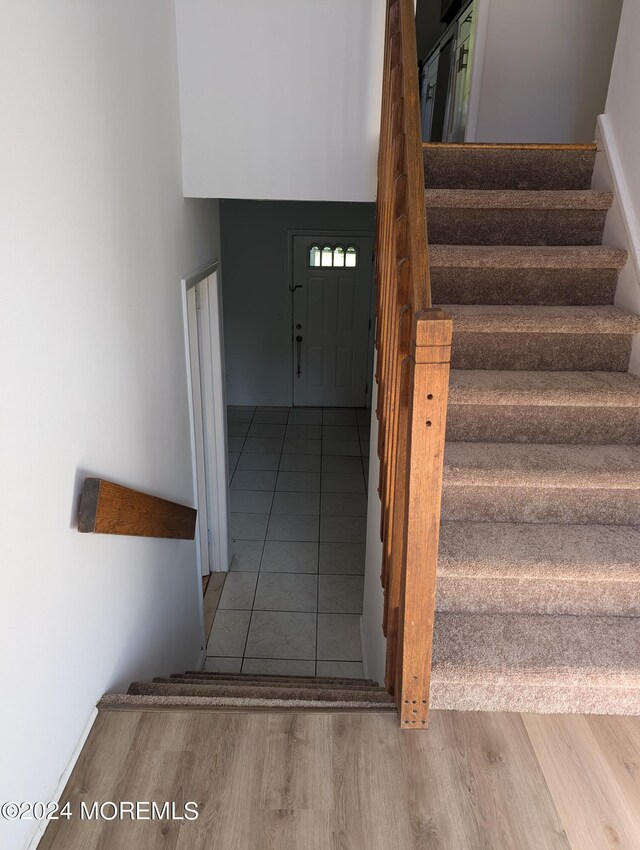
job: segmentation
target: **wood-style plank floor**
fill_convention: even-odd
[[[433,712],[428,732],[400,732],[395,715],[367,714],[217,712],[211,711],[101,711],[62,799],[78,812],[81,801],[176,801],[179,814],[185,801],[197,801],[200,813],[196,821],[82,821],[77,817],[50,823],[39,850],[270,850],[436,850],[587,850],[607,848],[640,849],[640,718]]]

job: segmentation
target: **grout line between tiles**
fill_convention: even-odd
[[[324,446],[325,408],[321,408],[320,425],[320,488],[318,492],[320,500],[320,507],[318,515],[318,542],[316,566],[316,600],[315,611],[285,611],[273,610],[268,613],[297,613],[314,614],[316,618],[315,629],[315,647],[313,659],[273,659],[267,658],[255,660],[314,661],[314,675],[318,676],[318,652],[320,585],[321,574],[319,567],[321,526],[322,522],[322,477],[325,466],[323,450]],[[267,521],[267,529],[262,544],[258,568],[256,576],[256,580],[251,609],[224,609],[224,610],[249,611],[250,615],[242,655],[238,656],[223,656],[239,658],[241,662],[240,673],[243,667],[245,659],[254,657],[247,655],[248,639],[252,623],[255,606],[267,539],[269,525],[272,518],[276,492],[299,492],[297,491],[276,491],[276,487],[284,453],[286,437],[286,430],[294,408],[289,408],[285,428],[285,435],[281,445],[276,473],[276,483],[272,492],[272,499]],[[367,484],[361,447],[362,434],[357,412],[355,408],[346,408],[355,415],[360,453],[360,465],[365,487],[365,496],[367,491]],[[259,406],[254,406],[254,410],[241,446],[234,472],[229,481],[230,487],[255,418]],[[359,616],[361,611],[348,612],[321,612],[329,614],[333,613],[348,616]],[[361,577],[362,573],[325,573],[321,575],[356,575]],[[270,569],[269,574],[291,575],[291,571],[283,572]],[[345,662],[347,659],[322,659],[323,662]],[[252,513],[244,510],[237,513]]]
[[[262,542],[262,547],[260,555],[260,561],[258,567],[258,575],[256,579],[256,584],[254,591],[250,613],[242,654],[242,659],[240,667],[241,671],[244,661],[244,657],[250,631],[253,614],[253,608],[257,591],[259,576],[259,572],[266,543],[266,535],[267,531],[265,529],[265,536]],[[249,432],[254,421],[258,406],[255,406],[252,418],[247,435]],[[273,499],[272,497],[271,508],[273,504]],[[268,525],[269,520],[267,522],[267,529]]]
[[[298,613],[311,614],[319,614],[335,616],[359,616],[363,613],[360,611],[324,611],[320,612],[316,606],[315,610],[282,609],[246,608],[225,608],[219,610],[242,612],[255,611],[267,613],[298,614]],[[269,575],[306,575],[304,574],[279,573],[269,573]]]
[[[320,548],[322,505],[322,485],[324,465],[324,430],[325,408],[322,408],[321,416],[320,435],[320,500],[318,522],[318,554],[316,580],[316,613],[315,630],[314,673],[317,678],[318,658],[319,620],[320,575],[319,565],[320,553]]]
[[[247,660],[268,661],[312,661],[313,659],[288,658],[277,658],[253,656],[247,656]],[[363,663],[360,661],[354,661],[350,659],[330,658],[328,659],[319,659],[320,662],[331,662],[354,663]],[[240,659],[240,656],[231,656],[211,655],[206,657],[211,658]],[[230,674],[234,676],[238,674]]]
[[[243,666],[251,628],[255,609],[255,605],[262,568],[262,563],[267,540],[269,527],[273,511],[273,504],[275,500],[275,495],[278,477],[282,460],[286,438],[286,422],[285,429],[281,446],[276,473],[272,500],[267,521],[267,525],[258,567],[256,584],[255,586],[250,615],[242,656],[241,671]],[[287,415],[287,423],[288,421],[289,412]]]

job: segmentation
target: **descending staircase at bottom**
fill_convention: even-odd
[[[590,190],[596,147],[424,146],[427,215],[433,300],[453,317],[452,367],[446,442],[431,693],[432,708],[551,712],[640,713],[640,380],[627,372],[633,335],[640,332],[640,317],[614,305],[615,286],[627,253],[601,244],[611,193]]]
[[[101,698],[99,709],[135,707],[175,708],[186,707],[216,709],[341,710],[395,710],[394,699],[370,679],[330,678],[209,673],[201,671],[188,671],[165,678],[156,678],[151,682],[133,682],[125,694],[107,694]]]

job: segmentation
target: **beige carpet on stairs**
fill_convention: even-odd
[[[613,195],[590,190],[596,149],[456,147],[424,146],[427,217],[434,302],[453,316],[454,328],[437,590],[431,701],[437,709],[640,714],[640,380],[627,372],[633,336],[640,331],[640,318],[613,305],[617,277],[627,258],[624,251],[601,245],[605,218]]]

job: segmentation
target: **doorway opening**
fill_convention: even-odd
[[[227,485],[227,446],[221,282],[217,260],[183,280],[183,308],[188,376],[189,409],[192,438],[192,459],[195,503],[198,511],[197,525],[198,557],[201,575],[206,576],[213,572],[226,571],[230,563],[228,531],[229,515]]]
[[[207,647],[205,670],[222,674],[364,677],[361,638],[366,538],[371,389],[373,365],[373,206],[361,204],[223,201],[221,219],[228,403],[227,410],[231,565],[225,581]]]
[[[476,0],[424,0],[418,9],[419,19],[427,16],[429,39],[418,44],[422,134],[423,141],[461,143],[467,139],[469,110],[470,106],[472,69],[474,60],[474,44],[477,30],[476,19]],[[420,56],[422,50],[427,52]]]

